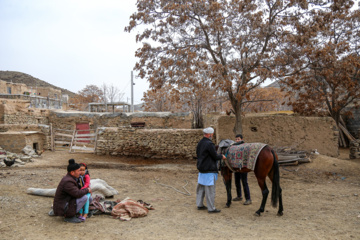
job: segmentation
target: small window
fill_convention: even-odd
[[[7,93],[9,94],[13,93],[11,91],[11,87],[7,87]]]
[[[257,132],[257,127],[251,127],[251,131],[253,132]]]

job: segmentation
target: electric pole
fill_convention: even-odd
[[[135,85],[133,82],[133,71],[131,71],[131,112],[134,112],[134,96],[133,89],[133,85]]]

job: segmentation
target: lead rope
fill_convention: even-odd
[[[189,181],[185,180],[186,184],[183,186],[181,187],[188,193],[182,192],[174,187],[160,183],[158,183],[156,178],[154,176],[155,182],[156,184],[166,187],[174,189],[177,192],[183,194],[187,196],[191,196],[191,193],[185,188],[188,184],[188,182]]]

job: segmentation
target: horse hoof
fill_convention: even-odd
[[[278,211],[277,216],[283,216],[283,212],[279,212]]]
[[[260,217],[260,215],[261,217],[260,212],[255,212],[254,215],[258,217]]]
[[[229,205],[225,205],[225,208],[230,208],[230,206]]]

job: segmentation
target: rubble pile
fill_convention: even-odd
[[[360,158],[360,139],[357,139],[350,142],[350,159],[355,159]]]
[[[33,158],[39,157],[31,146],[27,146],[22,150],[23,154],[18,154],[7,151],[0,147],[0,168],[3,167],[19,167],[23,166],[27,163],[32,162],[34,162]]]

